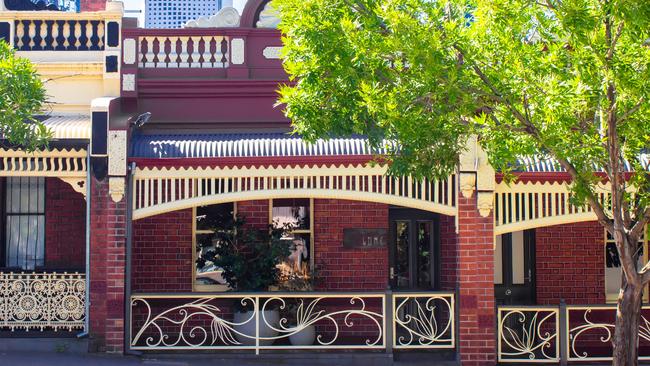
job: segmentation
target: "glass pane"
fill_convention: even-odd
[[[396,250],[394,274],[398,287],[409,287],[409,240],[410,242],[409,233],[409,221],[395,221],[396,229]]]
[[[605,244],[605,278],[606,296],[608,301],[612,301],[617,298],[620,288],[622,276],[622,272],[621,263],[616,244],[612,236],[607,231],[607,240]],[[644,264],[644,256],[643,252],[644,248],[644,238],[641,238],[638,243],[639,253],[637,262],[640,269]]]
[[[221,274],[222,272],[220,267],[216,267],[213,262],[209,261],[196,263],[196,284],[205,285],[225,285],[226,283]],[[196,249],[197,253],[196,257],[198,258],[215,249],[215,244],[212,239],[214,235],[208,234],[197,234],[196,239],[197,244]]]
[[[277,266],[280,270],[280,289],[286,291],[312,291],[313,287],[311,280],[312,273],[310,268],[311,252],[311,238],[310,234],[304,233],[296,233],[282,239],[290,241],[290,249],[291,253],[286,261]]]
[[[503,275],[502,252],[502,235],[497,235],[495,240],[494,261],[494,284],[503,284]]]
[[[44,242],[45,236],[45,215],[37,215],[37,233],[36,253],[36,257],[35,266],[45,266],[45,246]]]
[[[524,232],[522,231],[512,232],[512,284],[525,284],[525,262],[524,239]]]
[[[232,220],[234,213],[234,203],[227,203],[223,204],[220,204],[196,207],[196,230],[213,230],[217,227],[223,227],[224,224],[229,225]]]
[[[18,252],[19,230],[19,224],[17,216],[7,216],[7,231],[8,233],[6,239],[6,265],[9,267],[18,267]]]
[[[417,286],[423,288],[428,287],[432,287],[431,270],[431,239],[432,223],[428,221],[426,222],[418,222],[417,241]]]
[[[310,224],[309,199],[279,199],[277,200],[273,200],[272,217],[272,221],[279,226],[283,226],[286,224],[290,225],[296,230],[310,230]]]

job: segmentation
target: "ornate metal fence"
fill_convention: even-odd
[[[85,274],[73,273],[0,273],[0,329],[8,329],[12,331],[19,329],[57,330],[62,329],[70,331],[77,329],[83,329],[85,318]]]
[[[378,350],[390,348],[394,345],[398,348],[454,348],[454,293],[387,294],[383,293],[240,293],[228,292],[207,294],[140,294],[131,297],[130,331],[130,347],[135,350],[215,350],[246,349],[258,351],[266,349],[359,349]]]
[[[455,348],[455,303],[454,293],[424,293],[394,293],[392,303],[393,348],[397,349],[420,348]]]
[[[503,363],[510,362],[522,363],[541,362],[555,363],[560,362],[600,362],[612,360],[612,341],[615,325],[616,305],[567,305],[563,303],[558,306],[512,307],[498,307],[498,361]],[[639,332],[639,360],[650,360],[650,306],[643,306]]]
[[[567,306],[566,310],[567,354],[568,361],[586,361],[591,362],[612,360],[612,339],[615,325],[616,305],[591,305],[589,306]],[[650,360],[650,306],[644,306],[642,310],[642,316],[639,328],[639,360]]]
[[[520,363],[529,362],[556,362],[560,361],[559,336],[560,332],[559,311],[558,306],[532,306],[528,307],[498,307],[498,336],[497,351],[498,361],[503,363],[510,362]]]

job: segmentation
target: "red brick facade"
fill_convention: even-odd
[[[458,254],[457,243],[457,236],[455,224],[455,217],[452,216],[440,215],[440,221],[439,225],[440,235],[440,286],[442,290],[452,291],[456,289],[457,277]]]
[[[192,209],[185,209],[138,220],[133,222],[132,257],[132,292],[187,292],[192,291],[193,246],[192,229]]]
[[[460,326],[459,347],[462,365],[491,365],[495,363],[496,337],[495,333],[496,328],[494,290],[493,239],[493,220],[492,211],[488,217],[481,217],[477,209],[475,193],[469,200],[459,195],[458,202],[458,259],[457,276],[459,289],[460,313],[458,317]]]
[[[74,191],[70,185],[57,178],[47,178],[46,183],[45,222],[46,230],[45,235],[46,239],[45,248],[45,265],[46,269],[67,270],[73,270],[84,272],[85,264],[86,234],[86,203],[83,195]]]
[[[315,265],[318,275],[323,279],[319,284],[319,290],[328,291],[382,291],[388,288],[388,247],[364,249],[349,249],[343,248],[343,228],[388,228],[388,205],[382,204],[354,201],[322,199],[315,199],[314,204]]]
[[[91,349],[110,352],[122,352],[124,339],[124,312],[125,308],[124,287],[125,275],[126,201],[123,197],[120,202],[113,202],[108,192],[108,179],[99,182],[94,177],[91,181],[91,229],[90,298],[91,303],[90,322],[90,330],[92,337]]]
[[[537,304],[559,304],[561,298],[569,304],[605,304],[604,243],[604,230],[597,221],[587,222],[553,226],[536,229],[536,270]]]

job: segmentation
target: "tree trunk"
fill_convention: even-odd
[[[621,290],[618,298],[615,331],[614,337],[612,341],[613,345],[613,366],[636,366],[638,363],[638,335],[641,312],[642,292],[642,287],[636,288],[630,284],[625,284]]]

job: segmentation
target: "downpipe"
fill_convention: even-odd
[[[132,256],[132,224],[133,196],[132,183],[136,168],[135,162],[131,162],[128,167],[126,187],[126,240],[125,247],[126,251],[125,256],[125,294],[124,325],[124,354],[127,355],[139,356],[143,354],[141,352],[130,349],[131,329],[131,304],[130,300],[132,291],[131,284],[132,268],[131,270]]]
[[[86,177],[86,223],[85,234],[86,238],[85,257],[85,303],[84,310],[85,314],[84,323],[84,330],[75,337],[80,338],[85,338],[89,336],[89,326],[90,304],[90,241],[91,201],[91,185],[90,150],[90,143],[87,146],[86,168],[87,172]]]

